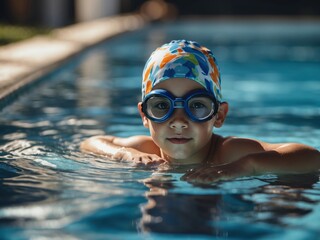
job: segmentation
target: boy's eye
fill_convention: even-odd
[[[169,104],[166,102],[160,102],[156,103],[153,107],[155,108],[164,110],[169,108]]]
[[[150,98],[147,103],[147,109],[149,116],[151,116],[155,118],[163,118],[170,110],[170,101],[167,99],[163,97],[160,97],[156,96]]]
[[[205,108],[209,109],[212,108],[212,103],[211,99],[204,97],[197,97],[190,99],[190,101],[188,103],[188,107],[191,108],[198,109]]]
[[[209,116],[213,110],[214,105],[211,99],[206,97],[197,97],[190,99],[190,101],[188,103],[188,107],[192,115],[198,118],[203,118]]]
[[[195,109],[204,108],[206,107],[203,103],[199,102],[192,102],[192,104],[188,107],[193,108],[197,108]]]
[[[163,97],[155,96],[156,97],[151,97],[148,101],[148,105],[150,109],[154,109],[151,111],[168,111],[170,108],[170,101],[167,99]]]

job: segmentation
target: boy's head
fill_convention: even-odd
[[[144,126],[149,129],[152,138],[154,142],[160,149],[161,155],[173,162],[179,163],[197,163],[206,157],[211,146],[212,140],[212,131],[213,127],[221,127],[228,111],[228,104],[222,101],[220,82],[220,74],[214,57],[210,50],[193,41],[177,40],[164,45],[154,51],[147,62],[143,73],[142,94],[142,102],[138,102],[138,109]]]
[[[186,78],[195,81],[200,84],[209,92],[213,94],[218,102],[222,102],[221,87],[221,81],[219,69],[215,58],[210,50],[198,44],[197,42],[184,40],[174,40],[167,44],[165,44],[154,51],[146,63],[143,73],[142,90],[142,101],[148,93],[159,83],[172,78]]]

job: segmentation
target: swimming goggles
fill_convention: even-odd
[[[155,122],[160,123],[164,122],[169,119],[172,115],[175,109],[183,108],[190,119],[195,122],[202,122],[210,120],[218,111],[219,104],[213,94],[205,90],[198,90],[192,91],[182,97],[175,97],[169,92],[165,90],[161,89],[156,89],[147,94],[142,103],[142,111],[146,116],[149,119]]]

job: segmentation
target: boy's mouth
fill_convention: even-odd
[[[167,138],[168,141],[174,144],[184,144],[190,141],[192,139],[190,138]]]

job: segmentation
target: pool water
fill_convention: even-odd
[[[216,238],[243,239],[317,239],[320,234],[320,187],[319,174],[277,176],[271,174],[225,181],[210,185],[195,185],[179,180],[185,169],[177,168],[162,172],[134,167],[129,164],[79,152],[79,143],[88,137],[101,134],[109,134],[123,137],[149,133],[142,125],[135,105],[140,99],[140,80],[144,63],[153,49],[172,39],[193,39],[211,48],[218,59],[222,75],[223,98],[230,103],[228,119],[222,128],[213,130],[219,134],[255,138],[271,142],[300,142],[320,149],[320,31],[318,22],[278,21],[263,22],[255,21],[220,21],[207,19],[156,24],[139,31],[114,38],[88,51],[39,81],[2,110],[0,122],[0,233],[1,239],[212,239]]]

